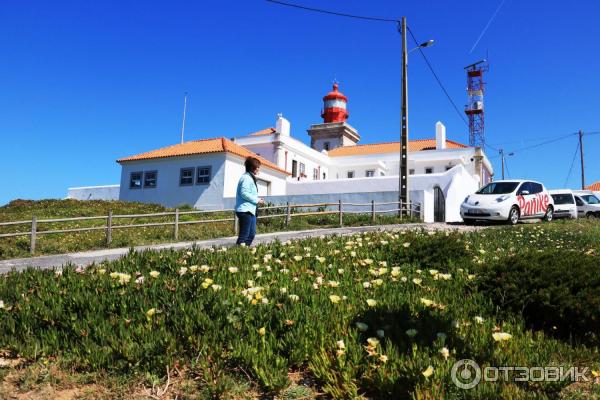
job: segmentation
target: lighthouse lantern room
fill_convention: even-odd
[[[349,115],[347,111],[347,97],[342,93],[338,91],[338,84],[336,81],[333,85],[333,90],[323,97],[324,108],[321,115],[325,123],[342,122],[346,121]]]

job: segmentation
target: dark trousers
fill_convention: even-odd
[[[239,235],[236,244],[239,245],[244,243],[248,246],[251,245],[256,233],[256,216],[249,212],[236,212],[237,217],[239,222]]]

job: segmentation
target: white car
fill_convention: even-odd
[[[472,195],[467,196],[460,207],[460,214],[466,224],[470,224],[478,220],[485,220],[506,221],[514,225],[520,220],[527,219],[540,218],[550,222],[553,218],[554,212],[554,202],[544,185],[538,182],[522,180],[505,180],[491,182]]]
[[[581,218],[586,217],[595,217],[600,218],[600,199],[598,199],[592,191],[575,191],[574,194],[578,212],[578,216]]]
[[[575,198],[572,190],[568,189],[562,189],[558,190],[548,190],[553,200],[554,204],[554,219],[563,218],[570,218],[574,219],[578,218],[578,210],[575,202]]]

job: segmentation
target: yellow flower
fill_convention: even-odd
[[[328,281],[328,285],[331,287],[335,288],[339,287],[339,282],[335,281]]]
[[[434,370],[432,366],[428,366],[428,368],[424,371],[422,373],[425,378],[429,378],[432,374],[433,375]]]
[[[375,347],[379,344],[379,340],[376,338],[372,337],[367,339],[367,342],[370,347]]]
[[[512,335],[508,333],[504,332],[496,332],[492,334],[494,340],[498,342],[501,341],[507,341],[511,339],[512,337]]]
[[[388,361],[388,357],[385,355],[381,355],[380,354],[379,359],[382,363],[386,363]]]
[[[404,242],[403,245],[403,247],[408,248],[410,245],[410,243],[408,242]]]
[[[151,271],[149,275],[153,278],[157,278],[160,274],[160,272],[154,270],[152,271]]]
[[[331,302],[335,304],[339,302],[341,300],[340,296],[334,295],[330,295],[329,298]]]
[[[296,255],[295,257],[294,255],[294,260],[296,261],[300,261],[304,258],[302,256]]]
[[[343,340],[340,340],[336,342],[337,347],[342,350],[345,349],[345,344]]]
[[[373,299],[367,299],[366,301],[369,307],[375,307],[377,305],[377,301]]]
[[[238,268],[236,267],[229,267],[228,270],[230,273],[236,273],[238,272]]]
[[[260,336],[264,336],[266,333],[266,328],[264,327],[262,327],[258,329],[258,332]]]
[[[98,274],[103,275],[106,273],[106,269],[99,269],[98,272]]]
[[[368,258],[366,259],[364,259],[363,262],[368,265],[372,264],[373,262],[373,260]]]
[[[421,285],[422,281],[422,279],[418,278],[414,278],[413,277],[412,282],[417,285]]]
[[[287,297],[292,301],[299,301],[299,296],[294,294],[291,294]]]
[[[195,272],[197,271],[199,267],[197,265],[194,265],[190,266],[190,272],[194,273]]]
[[[146,313],[147,318],[151,318],[155,315],[157,310],[154,308],[150,308],[152,309],[149,309]]]

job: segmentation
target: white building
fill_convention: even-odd
[[[324,97],[323,123],[310,126],[311,147],[291,135],[289,122],[279,114],[274,127],[231,139],[219,138],[191,141],[116,160],[122,165],[119,200],[157,203],[172,207],[187,204],[203,209],[225,209],[233,207],[238,179],[244,170],[243,164],[246,157],[251,155],[259,158],[264,163],[258,178],[260,195],[275,203],[312,199],[316,202],[334,198],[345,198],[366,202],[372,199],[397,199],[399,175],[399,142],[359,144],[360,136],[357,130],[347,123],[346,97],[339,92],[336,83],[333,90]],[[467,146],[447,139],[445,126],[439,121],[435,127],[435,138],[409,141],[410,198],[423,206],[425,221],[460,221],[459,206],[463,199],[493,178],[493,168],[481,149]],[[70,189],[71,197],[78,198],[77,189]]]

